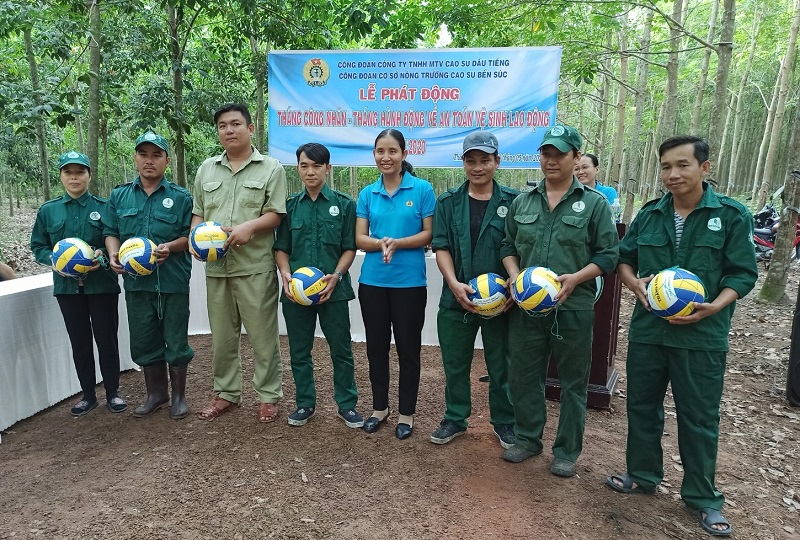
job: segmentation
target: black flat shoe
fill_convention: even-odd
[[[412,435],[413,431],[413,427],[407,424],[403,423],[398,423],[396,427],[395,433],[397,438],[401,440],[408,438]]]
[[[389,417],[390,413],[387,412],[387,416],[382,419],[380,419],[374,416],[370,416],[364,423],[363,428],[365,432],[369,433],[373,433],[377,431],[382,423],[385,423]]]

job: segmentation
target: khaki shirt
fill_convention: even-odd
[[[276,159],[261,154],[253,146],[251,156],[234,174],[226,153],[205,160],[198,170],[193,188],[194,202],[192,213],[208,221],[214,221],[226,227],[231,227],[259,217],[271,211],[281,215],[286,213],[287,183],[284,169]],[[221,277],[250,275],[276,270],[273,253],[274,231],[256,235],[250,242],[240,248],[230,249],[225,257],[219,261],[206,263],[206,276]]]
[[[704,284],[707,294],[707,303],[713,301],[724,287],[732,289],[742,298],[752,290],[758,277],[758,272],[752,240],[753,219],[749,211],[737,201],[715,193],[708,184],[704,184],[704,193],[696,208],[686,218],[680,244],[676,247],[673,198],[671,192],[645,205],[637,214],[620,245],[620,263],[629,264],[639,276],[649,276],[671,267],[677,266],[696,274]],[[673,325],[648,311],[637,301],[631,320],[629,340],[634,342],[705,351],[727,351],[730,323],[735,307],[735,301],[716,314],[689,325]]]
[[[62,239],[73,237],[82,239],[93,248],[105,251],[102,224],[101,219],[107,211],[107,201],[88,192],[75,200],[67,194],[43,203],[39,209],[31,235],[31,249],[37,262],[44,265],[51,266],[52,251],[55,244]],[[65,294],[79,294],[81,285],[85,294],[110,293],[119,293],[118,279],[116,274],[109,270],[100,268],[89,273],[81,280],[70,277],[64,277],[53,271],[54,295]]]
[[[289,255],[289,266],[292,273],[300,267],[309,266],[316,267],[326,274],[333,273],[343,252],[357,249],[355,243],[356,203],[349,195],[331,189],[326,183],[322,188],[316,200],[312,200],[305,190],[291,196],[287,203],[287,215],[277,230],[277,238],[273,248]],[[344,273],[342,279],[334,289],[329,301],[351,300],[355,297],[349,272]],[[281,301],[286,301],[285,293],[282,292]]]
[[[619,255],[619,239],[608,202],[602,194],[585,186],[573,177],[571,186],[554,209],[550,211],[546,190],[546,180],[541,182],[531,191],[520,194],[513,202],[505,221],[506,233],[501,250],[501,257],[515,256],[519,258],[519,269],[538,266],[548,267],[558,275],[576,273],[590,263],[594,263],[606,274],[614,271]],[[559,310],[593,310],[596,290],[595,280],[590,280],[577,286]]]

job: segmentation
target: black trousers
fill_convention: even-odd
[[[383,410],[388,408],[390,375],[389,370],[389,355],[392,332],[394,335],[399,364],[399,413],[405,415],[414,415],[418,395],[420,376],[421,335],[424,323],[427,294],[426,287],[398,288],[379,287],[359,284],[359,298],[366,334],[370,378],[372,389],[374,410]]]
[[[83,393],[83,398],[90,402],[96,400],[95,389],[96,382],[93,343],[93,335],[99,352],[99,363],[107,400],[117,396],[119,383],[120,363],[118,347],[118,293],[96,294],[81,294],[56,295],[71,343],[75,368]]]

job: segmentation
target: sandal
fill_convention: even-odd
[[[239,404],[231,402],[217,396],[216,396],[207,407],[197,413],[198,417],[205,420],[211,421],[215,418],[220,416],[225,413],[238,408]]]
[[[614,475],[607,477],[606,484],[616,491],[627,494],[652,494],[655,492],[655,488],[649,488],[639,485],[634,486],[635,481],[629,474],[625,473],[626,474]],[[617,480],[621,483],[621,485],[614,481]]]
[[[259,422],[264,423],[269,423],[273,422],[277,419],[279,411],[279,406],[275,403],[261,403],[258,410],[258,416]]]
[[[709,507],[698,509],[692,509],[692,511],[698,519],[701,527],[709,534],[715,536],[730,536],[733,531],[732,527],[727,519],[722,514],[719,510]],[[712,525],[724,525],[728,528],[722,529],[715,529]]]

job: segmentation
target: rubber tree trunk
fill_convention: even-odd
[[[710,59],[713,52],[712,48],[705,48],[704,55],[700,75],[700,81],[698,85],[698,92],[696,97],[691,120],[691,133],[698,133],[700,123],[700,119],[709,69]],[[707,41],[712,44],[716,33],[716,26],[719,8],[719,0],[714,0],[709,20],[709,29]]]
[[[51,199],[50,190],[49,169],[47,148],[45,134],[45,127],[42,108],[43,104],[42,93],[39,80],[38,67],[33,50],[31,31],[31,27],[26,27],[23,31],[23,37],[27,59],[29,64],[33,101],[35,106],[39,109],[35,117],[34,124],[39,153],[39,160],[41,175],[41,181],[44,201]]]
[[[185,127],[183,111],[183,52],[180,42],[180,27],[183,21],[183,5],[174,6],[167,6],[169,33],[169,43],[172,77],[172,87],[174,103],[173,115],[170,123],[175,132],[175,143],[170,153],[172,160],[173,180],[180,186],[186,186],[185,147]]]
[[[752,177],[753,179],[751,198],[757,200],[758,191],[761,185],[764,159],[764,155],[766,151],[772,124],[776,107],[777,97],[780,84],[782,70],[785,59],[784,57],[779,63],[779,68],[776,81],[768,108],[768,112],[763,131],[758,153],[755,164],[755,172]],[[761,208],[762,204],[757,208]]]
[[[722,136],[726,119],[726,105],[728,101],[728,83],[733,47],[733,41],[735,26],[735,0],[724,0],[720,37],[717,47],[718,62],[715,83],[715,90],[709,127],[709,137],[710,155],[714,160],[722,151]]]
[[[99,174],[99,142],[100,120],[100,87],[101,45],[102,33],[99,0],[87,0],[90,31],[89,47],[90,57],[88,106],[87,151],[91,164],[93,177],[97,179],[102,178]]]

